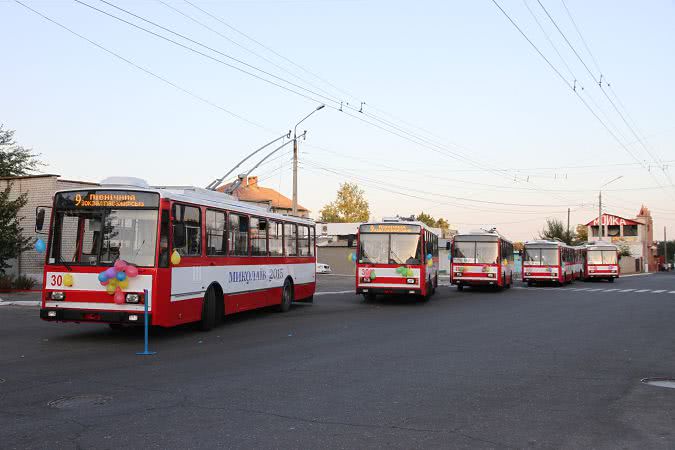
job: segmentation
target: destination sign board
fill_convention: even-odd
[[[420,225],[402,224],[364,224],[359,227],[361,233],[419,233],[421,229]]]
[[[85,191],[77,191],[57,193],[55,200],[55,207],[58,209],[79,209],[102,208],[127,209],[130,208],[158,208],[159,204],[159,194],[150,192],[123,191],[103,190],[89,190]]]

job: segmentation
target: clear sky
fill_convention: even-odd
[[[244,69],[311,97],[305,98],[160,39],[75,2],[63,0],[22,0],[25,4],[180,87],[173,87],[56,26],[12,1],[0,0],[0,41],[2,45],[0,120],[24,144],[43,154],[49,172],[71,179],[97,181],[112,175],[139,176],[154,184],[189,184],[203,186],[229,170],[242,156],[286,131],[321,102],[328,105],[300,126],[309,136],[301,145],[300,202],[315,213],[334,196],[340,181],[357,181],[367,194],[373,218],[426,212],[446,219],[463,231],[491,225],[516,241],[535,237],[548,216],[565,220],[570,206],[572,224],[585,223],[597,215],[597,188],[616,177],[624,176],[602,191],[607,212],[633,218],[643,203],[652,209],[659,240],[664,224],[675,237],[675,32],[675,1],[620,1],[540,0],[596,79],[602,72],[605,91],[641,139],[632,134],[536,0],[503,0],[499,3],[571,85],[577,79],[577,93],[614,132],[615,140],[490,0],[465,1],[309,0],[190,0],[197,6],[268,47],[262,47],[182,0],[164,0],[168,5],[212,28],[213,32],[155,0],[109,0],[114,4],[184,35],[218,52],[172,37],[228,64],[239,65],[222,54],[234,57],[285,80],[274,79],[251,68]],[[288,152],[257,169],[262,183],[291,196],[291,166]],[[144,23],[97,0],[82,1],[138,24]],[[588,53],[565,9],[566,4],[593,56]],[[314,93],[288,85],[287,80]],[[144,25],[168,37],[170,33]]]

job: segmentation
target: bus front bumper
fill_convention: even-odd
[[[40,318],[45,321],[66,322],[86,322],[113,323],[135,325],[144,325],[144,314],[141,312],[115,311],[105,311],[57,308],[40,308]],[[148,317],[150,325],[152,323],[151,316],[149,313]]]
[[[422,295],[422,290],[418,287],[378,287],[374,288],[370,287],[360,286],[356,289],[356,295],[364,294],[385,295],[383,294],[396,295]]]

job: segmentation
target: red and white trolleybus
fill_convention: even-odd
[[[620,271],[619,260],[620,258],[618,246],[610,243],[596,242],[585,245],[586,255],[586,261],[584,269],[584,279],[606,279],[610,282],[614,282],[614,279],[620,277]]]
[[[416,295],[425,300],[430,298],[438,285],[438,237],[425,223],[395,219],[387,219],[379,223],[367,223],[359,226],[357,238],[358,250],[356,257],[356,293],[363,295],[366,301],[373,300],[379,294],[397,294]]]
[[[198,321],[203,329],[211,329],[224,315],[261,307],[275,306],[281,311],[287,311],[293,301],[312,301],[315,290],[315,224],[310,220],[271,213],[266,209],[240,202],[224,193],[191,187],[150,187],[141,180],[121,179],[94,188],[60,191],[55,194],[50,222],[40,317],[48,321],[109,323],[113,327],[125,324],[143,324],[143,302],[148,302],[150,324],[166,327]],[[36,229],[41,231],[46,213],[38,211]]]
[[[570,246],[560,241],[550,240],[534,240],[525,242],[522,261],[522,280],[530,286],[536,282],[546,282],[561,285],[579,278],[583,272],[583,250]]]
[[[451,266],[450,270],[451,284],[457,285],[458,290],[462,290],[466,286],[493,286],[499,288],[510,288],[513,283],[513,271],[514,265],[513,244],[496,232],[474,232],[455,235],[451,245]]]

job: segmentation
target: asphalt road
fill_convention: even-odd
[[[141,330],[110,331],[106,326],[44,323],[38,319],[36,307],[0,306],[0,448],[429,448],[675,448],[675,390],[641,384],[642,377],[675,376],[675,290],[675,273],[621,278],[615,283],[578,283],[562,288],[515,288],[505,292],[464,291],[442,286],[428,304],[397,299],[365,304],[352,294],[321,294],[313,305],[297,305],[284,315],[265,310],[233,316],[212,332],[200,333],[190,327],[152,332],[151,347],[159,353],[146,358],[134,354],[143,348]],[[338,292],[353,288],[351,278],[322,276],[319,291]]]

